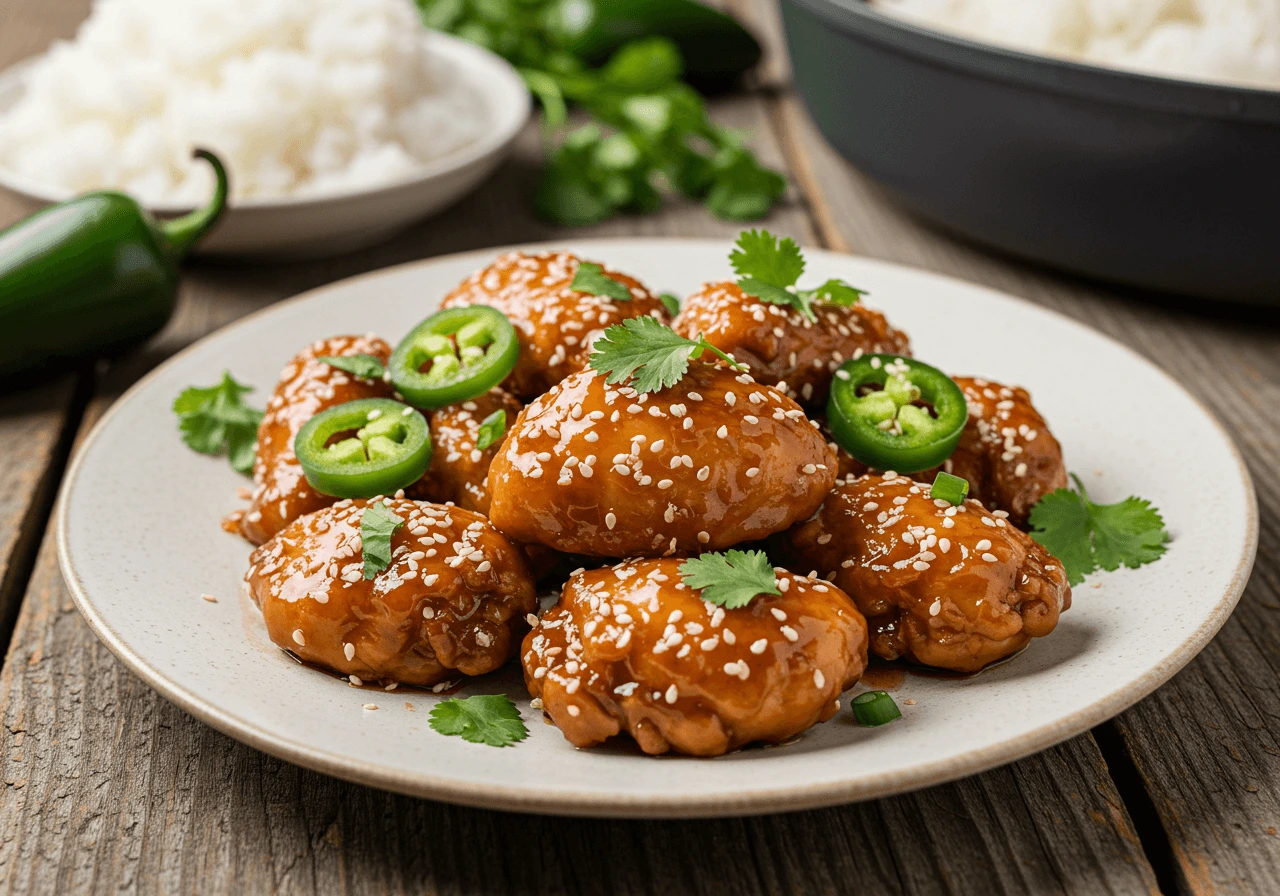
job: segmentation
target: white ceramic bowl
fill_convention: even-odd
[[[217,228],[198,246],[201,253],[242,256],[313,257],[370,246],[447,207],[477,187],[505,157],[529,116],[530,95],[512,65],[485,49],[439,32],[423,33],[433,53],[448,60],[484,99],[491,126],[477,141],[421,167],[416,174],[373,189],[356,189],[300,198],[258,198],[232,201]],[[0,186],[30,202],[34,207],[69,199],[71,193],[44,185],[0,167]],[[25,72],[32,64],[27,61],[0,73],[0,114],[13,105],[23,93]],[[191,210],[188,206],[148,205],[148,209],[159,217],[173,217]]]

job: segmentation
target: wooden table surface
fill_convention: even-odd
[[[238,317],[298,291],[397,262],[512,242],[603,235],[733,236],[738,229],[686,204],[584,230],[557,230],[533,219],[526,202],[539,159],[538,135],[531,126],[517,155],[484,188],[454,209],[375,250],[310,263],[245,265],[196,262],[185,276],[178,313],[167,329],[140,353],[108,368],[69,374],[35,390],[0,395],[0,633],[8,644],[0,686],[3,745],[0,763],[0,889],[6,892],[243,892],[702,894],[1280,893],[1280,412],[1280,330],[1262,314],[1159,296],[1138,296],[1056,275],[973,248],[905,214],[822,142],[791,90],[773,0],[732,0],[730,5],[766,39],[770,56],[749,92],[713,103],[719,120],[751,131],[761,156],[789,173],[792,192],[765,223],[806,243],[898,261],[980,282],[1076,317],[1131,346],[1168,371],[1217,413],[1237,440],[1255,479],[1261,510],[1261,541],[1256,569],[1238,609],[1209,647],[1169,683],[1113,721],[1038,755],[971,778],[890,799],[819,811],[755,818],[676,822],[567,820],[451,807],[344,783],[276,760],[217,733],[169,704],[125,669],[89,631],[61,580],[49,525],[51,507],[75,442],[132,381],[176,350]],[[87,10],[87,0],[0,0],[0,68],[45,48],[52,39],[70,35]],[[18,204],[0,196],[0,228],[21,216]]]

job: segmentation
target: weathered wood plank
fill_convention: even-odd
[[[975,248],[923,223],[901,210],[875,185],[844,163],[821,138],[794,97],[785,97],[777,110],[792,164],[813,207],[816,225],[827,245],[952,274],[1014,293],[1078,318],[1124,341],[1178,378],[1217,414],[1234,436],[1253,474],[1261,510],[1261,536],[1257,567],[1237,611],[1211,646],[1171,683],[1114,721],[1152,798],[1178,866],[1179,885],[1192,892],[1280,892],[1280,753],[1275,720],[1280,717],[1280,527],[1280,419],[1273,411],[1280,399],[1280,332],[1268,314],[1248,309],[1211,307],[1193,300],[1142,295],[1058,276]]]

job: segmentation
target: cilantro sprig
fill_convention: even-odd
[[[606,297],[616,301],[629,301],[633,298],[629,289],[622,283],[608,276],[601,265],[582,261],[578,267],[571,285],[573,290],[593,295]]]
[[[789,237],[780,240],[767,230],[751,230],[741,233],[729,260],[738,276],[738,285],[746,294],[770,303],[790,306],[796,309],[808,320],[815,321],[814,303],[824,303],[848,306],[857,303],[866,293],[839,279],[829,279],[814,289],[800,290],[795,286],[805,269],[805,260],[799,246]]]
[[[549,158],[534,200],[539,215],[555,223],[572,226],[593,224],[623,213],[653,213],[672,192],[703,204],[713,215],[733,221],[763,218],[787,190],[782,174],[761,164],[737,133],[712,121],[703,98],[683,80],[685,65],[680,49],[665,37],[639,36],[622,44],[601,67],[573,50],[572,20],[582,23],[584,5],[555,0],[417,0],[425,26],[450,32],[492,50],[514,64],[541,107]],[[584,113],[589,123],[573,129],[567,127],[573,107]]]
[[[486,417],[480,424],[477,437],[476,448],[482,452],[501,439],[506,430],[506,410],[498,409]]]
[[[695,360],[708,350],[737,368],[743,367],[731,357],[705,340],[701,334],[694,340],[686,338],[649,316],[628,319],[610,327],[593,344],[588,363],[591,369],[607,374],[606,383],[615,384],[631,379],[631,386],[639,393],[655,392],[673,386],[681,380],[688,371],[690,361]]]
[[[775,572],[764,551],[729,550],[722,553],[708,553],[684,562],[679,568],[682,581],[690,587],[700,589],[702,599],[730,610],[745,606],[757,595],[776,595],[781,593],[777,586]]]
[[[183,441],[195,451],[214,456],[226,453],[233,469],[245,475],[251,474],[255,459],[257,431],[264,412],[245,404],[241,396],[253,391],[253,387],[239,383],[225,370],[221,382],[211,387],[187,387],[174,401],[172,409],[179,419],[179,428]]]
[[[380,380],[385,378],[387,372],[385,366],[379,358],[366,354],[356,354],[348,356],[322,356],[318,360],[331,366],[367,380]]]
[[[395,531],[404,525],[404,520],[390,511],[383,502],[379,501],[366,507],[361,516],[360,527],[363,561],[363,579],[372,580],[390,565],[391,555],[391,538]]]
[[[505,695],[479,695],[465,698],[449,698],[438,703],[431,710],[429,723],[432,729],[443,735],[458,736],[469,742],[499,747],[508,746],[523,740],[528,736],[528,731],[513,701]]]
[[[1091,501],[1080,479],[1072,474],[1077,489],[1062,488],[1045,495],[1030,513],[1031,536],[1063,564],[1071,585],[1079,585],[1088,574],[1098,569],[1113,571],[1122,566],[1133,568],[1158,560],[1166,551],[1170,537],[1159,511],[1147,500],[1132,496],[1114,504],[1100,505]]]

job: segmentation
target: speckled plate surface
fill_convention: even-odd
[[[1150,498],[1163,512],[1174,539],[1165,558],[1152,566],[1096,576],[1079,588],[1057,631],[1010,662],[964,681],[908,675],[893,689],[905,719],[880,729],[857,728],[847,710],[786,746],[745,750],[715,759],[647,758],[627,744],[576,751],[532,709],[515,666],[467,684],[462,693],[508,693],[519,703],[532,735],[516,747],[496,749],[437,735],[426,723],[436,697],[424,693],[362,690],[301,666],[269,642],[257,611],[240,593],[249,546],[218,527],[245,481],[220,460],[192,453],[179,440],[169,403],[184,386],[214,382],[224,368],[257,387],[261,403],[290,355],[313,339],[340,333],[374,331],[393,341],[432,310],[445,292],[500,251],[495,249],[407,265],[325,287],[246,318],[181,352],[133,387],[94,429],[75,459],[58,507],[58,546],[63,572],[81,610],[100,638],[134,671],[173,702],[213,726],[263,751],[339,777],[431,798],[519,811],[616,816],[730,815],[804,808],[887,795],[971,774],[1050,746],[1110,717],[1154,690],[1193,657],[1222,625],[1243,590],[1257,547],[1257,509],[1249,475],[1229,437],[1209,413],[1168,377],[1127,348],[1072,320],[987,289],[890,264],[813,250],[807,254],[813,278],[843,277],[873,293],[869,301],[910,333],[917,356],[943,368],[1027,386],[1096,500],[1113,501],[1134,493]],[[728,242],[621,240],[569,243],[568,248],[638,275],[653,287],[683,294],[727,273]]]

